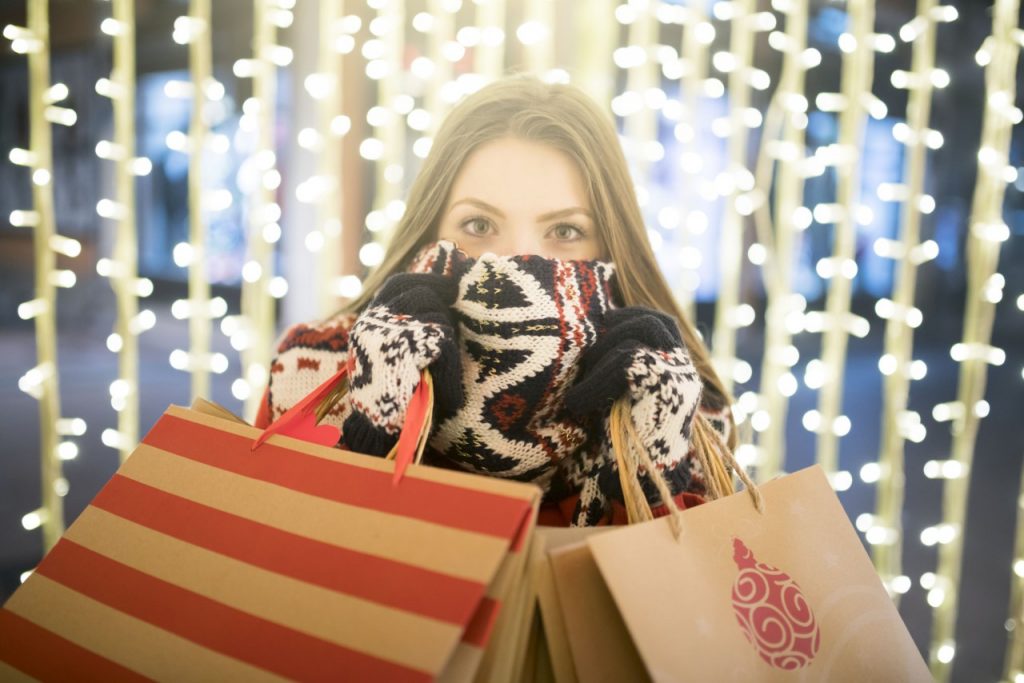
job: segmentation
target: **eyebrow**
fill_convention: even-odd
[[[585,215],[593,219],[593,216],[591,212],[581,207],[568,207],[568,208],[557,210],[540,215],[537,219],[540,222],[569,216],[577,213]],[[495,214],[502,218],[506,217],[504,213],[497,208],[481,200],[474,198],[464,198],[453,203],[449,210],[449,212],[460,204],[470,204]]]

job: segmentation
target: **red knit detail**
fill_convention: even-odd
[[[334,325],[319,329],[303,324],[298,324],[288,332],[279,345],[278,353],[282,353],[290,348],[299,347],[315,348],[334,351],[343,351],[347,348],[348,340],[348,328],[343,325]]]
[[[297,360],[297,370],[309,369],[315,371],[320,371],[320,360],[299,357]]]
[[[271,372],[272,374],[276,374],[283,373],[285,370],[284,365],[281,363],[276,361],[272,363]]]

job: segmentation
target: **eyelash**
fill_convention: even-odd
[[[476,221],[483,221],[491,224],[488,218],[481,216],[473,216],[463,220],[460,224],[460,229],[472,236],[477,237],[483,237],[480,235],[466,231],[466,227],[470,224]],[[553,229],[565,226],[575,229],[579,237],[569,240],[560,240],[563,241],[572,241],[581,240],[587,237],[587,232],[581,227],[575,224],[562,222],[555,225]]]

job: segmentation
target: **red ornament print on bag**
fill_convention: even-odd
[[[738,538],[733,538],[734,560],[739,571],[732,592],[733,608],[740,626],[761,657],[771,666],[786,670],[794,670],[808,665],[817,653],[820,643],[820,632],[814,615],[806,599],[793,579],[783,571],[757,560],[750,549]]]

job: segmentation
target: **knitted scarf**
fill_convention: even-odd
[[[547,490],[558,463],[580,450],[588,438],[588,425],[565,410],[561,399],[577,378],[580,354],[596,341],[604,312],[619,305],[613,294],[614,266],[611,262],[551,259],[532,255],[501,257],[486,252],[478,260],[469,257],[450,242],[442,241],[426,246],[412,261],[410,271],[448,274],[459,279],[459,291],[454,306],[462,364],[464,402],[456,412],[438,425],[429,445],[438,456],[468,471],[535,483]]]

